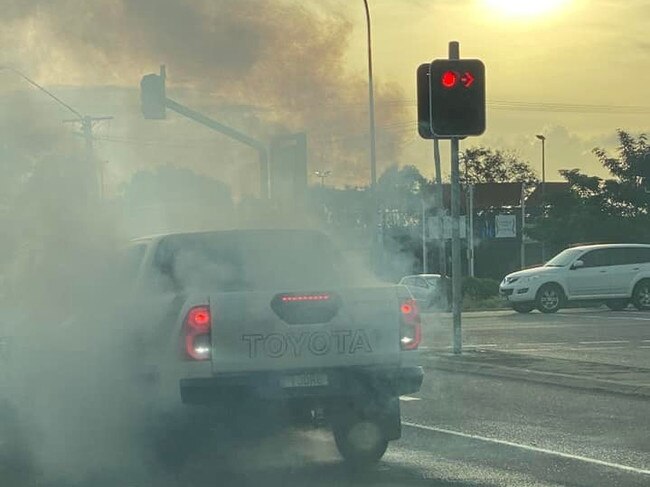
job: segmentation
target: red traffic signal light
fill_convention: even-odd
[[[457,83],[458,79],[458,75],[456,72],[452,71],[446,71],[442,74],[441,78],[441,82],[443,87],[448,88],[453,88]]]
[[[442,59],[433,61],[430,66],[430,76],[431,132],[438,138],[455,138],[481,135],[486,129],[485,65],[479,60],[456,60]]]

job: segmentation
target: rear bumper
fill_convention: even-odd
[[[180,390],[182,401],[186,404],[204,404],[236,402],[258,399],[278,399],[307,398],[320,399],[362,396],[375,394],[386,397],[413,393],[419,391],[423,380],[423,368],[418,366],[397,368],[358,367],[346,368],[335,368],[319,370],[309,370],[303,372],[327,374],[328,384],[324,386],[282,388],[282,377],[298,374],[302,371],[251,372],[238,374],[226,374],[208,378],[196,378],[180,379]]]

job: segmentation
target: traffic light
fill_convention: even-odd
[[[148,74],[143,77],[140,84],[141,90],[141,109],[145,119],[161,120],[166,118],[166,108],[165,101],[166,99],[164,70],[160,75],[156,74]]]
[[[418,131],[420,136],[425,139],[433,139],[434,137],[431,126],[431,119],[430,76],[430,63],[419,65],[417,72],[417,99],[418,121]]]
[[[436,60],[431,63],[429,78],[431,105],[431,130],[436,137],[450,138],[481,135],[486,129],[485,65],[479,60]],[[420,105],[418,101],[418,118],[420,118]]]

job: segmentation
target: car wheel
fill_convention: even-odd
[[[379,423],[368,419],[348,423],[334,428],[334,436],[336,445],[339,452],[345,461],[352,466],[357,467],[364,467],[373,465],[382,458],[388,446],[388,440],[384,434]]]
[[[557,312],[562,306],[564,299],[564,294],[559,285],[550,283],[542,286],[539,290],[536,297],[536,307],[540,312],[548,314]]]
[[[632,301],[635,307],[639,310],[650,310],[650,279],[644,279],[637,284],[634,289]]]
[[[624,299],[612,299],[614,300],[609,300],[605,303],[608,308],[613,311],[621,311],[628,307],[629,301],[630,300]]]
[[[515,311],[519,313],[525,314],[529,313],[533,310],[535,306],[533,304],[529,303],[517,303],[512,306]]]

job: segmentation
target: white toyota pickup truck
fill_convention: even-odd
[[[333,430],[336,444],[343,458],[354,463],[374,462],[382,457],[390,440],[399,439],[401,431],[399,396],[419,391],[424,373],[418,362],[418,347],[422,338],[418,306],[403,286],[367,284],[351,271],[325,234],[309,230],[237,230],[198,233],[173,234],[137,240],[129,247],[132,271],[137,273],[137,295],[166,296],[166,308],[149,328],[148,345],[144,354],[158,381],[173,390],[180,403],[219,408],[228,414],[240,409],[240,404],[282,402],[309,415],[318,414]]]

